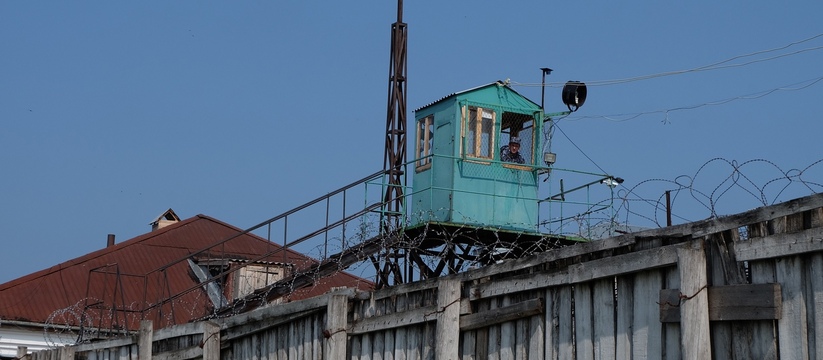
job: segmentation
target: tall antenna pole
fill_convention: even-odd
[[[401,228],[403,213],[403,198],[405,179],[404,165],[406,161],[406,104],[407,96],[405,91],[407,74],[407,24],[402,22],[403,8],[403,0],[398,0],[397,11],[397,21],[392,24],[390,58],[388,98],[384,166],[388,179],[385,191],[383,212],[384,216],[383,231],[384,235],[388,235]],[[402,282],[402,276],[400,268],[396,262],[401,256],[396,248],[393,255],[387,253],[392,250],[386,249],[382,269],[376,264],[378,271],[377,287],[389,285],[389,278],[392,274],[396,282]]]

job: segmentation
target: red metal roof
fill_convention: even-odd
[[[198,251],[220,242],[224,243],[194,257],[200,259],[206,258],[248,261],[257,259],[275,250],[280,250],[259,260],[272,263],[290,263],[299,269],[317,261],[289,249],[282,251],[282,247],[252,234],[241,234],[242,230],[207,216],[198,215],[143,235],[85,255],[0,285],[0,320],[12,320],[80,326],[81,321],[87,326],[97,326],[95,319],[105,326],[124,327],[133,331],[142,318],[154,320],[157,327],[187,322],[208,314],[214,308],[186,259]],[[371,281],[341,272],[316,283],[314,287],[294,292],[290,298],[294,300],[322,294],[334,287],[373,288]],[[172,295],[191,290],[177,298]],[[116,307],[118,311],[112,312],[111,307]],[[161,302],[172,297],[171,302]]]

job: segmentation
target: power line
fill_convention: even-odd
[[[823,46],[819,46],[802,49],[789,53],[781,54],[765,58],[756,59],[741,63],[724,65],[729,62],[740,59],[772,52],[783,50],[796,45],[811,41],[818,38],[823,37],[823,33],[805,39],[793,42],[779,47],[736,56],[717,62],[689,69],[664,72],[627,78],[606,80],[590,80],[584,81],[587,86],[605,86],[652,79],[655,78],[689,73],[740,67],[762,62],[774,60],[807,52],[819,50],[823,49]],[[542,83],[521,83],[512,81],[514,86],[535,87],[543,86]],[[545,86],[550,87],[562,87],[565,83],[546,83]]]
[[[750,94],[737,96],[720,100],[711,101],[698,104],[683,106],[672,108],[649,111],[632,113],[628,113],[605,115],[592,115],[568,117],[569,120],[577,120],[597,118],[601,118],[616,122],[622,122],[635,119],[642,116],[656,114],[664,114],[663,123],[669,123],[668,117],[671,112],[697,109],[702,107],[723,105],[738,100],[752,100],[761,98],[780,91],[797,91],[805,89],[823,80],[823,76],[809,79],[795,83]]]

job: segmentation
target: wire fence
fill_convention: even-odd
[[[271,302],[275,293],[287,296],[295,292],[325,286],[324,279],[344,271],[363,278],[364,283],[379,276],[394,276],[404,282],[454,273],[567,245],[577,241],[591,241],[624,233],[723,216],[821,192],[823,188],[823,158],[800,168],[784,169],[769,160],[757,159],[741,162],[715,157],[706,162],[693,173],[669,179],[649,179],[630,185],[608,175],[577,173],[580,185],[558,185],[561,172],[557,169],[541,173],[541,196],[534,201],[541,202],[540,217],[535,234],[516,232],[464,219],[469,224],[447,227],[428,223],[412,232],[399,229],[388,231],[381,225],[385,218],[376,206],[382,192],[374,174],[363,181],[367,190],[359,191],[353,185],[340,192],[337,203],[326,198],[314,201],[318,208],[311,210],[311,217],[320,219],[324,231],[297,225],[306,222],[293,220],[288,231],[285,226],[272,230],[269,225],[285,219],[279,216],[242,233],[261,237],[281,247],[294,249],[317,260],[308,267],[291,269],[289,275],[236,299],[222,290],[230,301],[227,307],[214,306],[207,293],[207,284],[228,273],[216,274],[206,282],[192,283],[189,295],[171,294],[165,298],[109,305],[105,297],[92,294],[68,307],[54,311],[45,330],[47,340],[63,345],[69,337],[82,341],[127,333],[136,329],[129,326],[148,316],[146,310],[165,306],[175,310],[158,315],[169,325],[180,321],[181,314],[189,321],[203,318],[231,316]],[[280,259],[281,254],[272,249],[272,253],[260,257],[261,262]],[[339,218],[347,221],[336,221],[329,210],[337,205]],[[427,219],[432,216],[408,213],[405,218]],[[246,262],[226,271],[235,272],[253,262]],[[364,205],[371,211],[356,211]],[[287,213],[296,220],[297,214]],[[100,330],[108,326],[108,333]]]

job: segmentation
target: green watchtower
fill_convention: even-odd
[[[543,108],[521,95],[502,82],[493,83],[454,93],[421,108],[415,111],[416,135],[413,187],[409,228],[434,223],[439,224],[514,231],[520,233],[538,233],[538,173],[547,168],[543,164],[542,145]],[[514,151],[519,144],[519,158]]]

